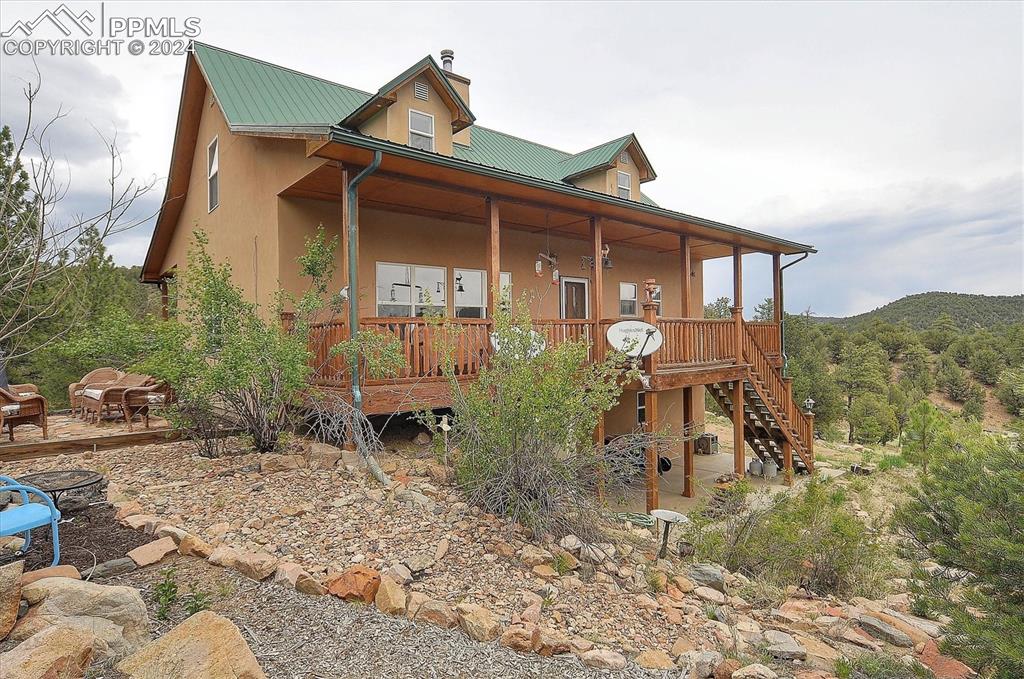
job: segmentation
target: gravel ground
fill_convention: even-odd
[[[475,643],[458,630],[447,630],[379,613],[374,607],[346,603],[332,596],[312,597],[270,584],[257,583],[228,570],[217,568],[192,558],[180,558],[174,563],[175,579],[182,596],[194,589],[211,595],[211,609],[235,621],[268,676],[277,679],[304,679],[336,677],[439,678],[491,677],[528,678],[655,677],[632,663],[623,672],[601,671],[585,667],[576,657],[569,655],[549,659],[516,653],[494,643]],[[153,567],[103,581],[107,584],[123,584],[140,588],[149,606],[154,636],[161,635],[187,616],[181,605],[174,606],[168,621],[157,621],[152,593],[153,586],[162,579],[162,568]],[[95,667],[89,676],[110,677],[118,676]]]

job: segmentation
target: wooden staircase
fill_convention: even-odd
[[[773,458],[781,471],[786,469],[786,448],[791,446],[793,471],[797,473],[808,473],[814,470],[813,441],[813,419],[804,414],[793,401],[789,384],[758,343],[750,329],[745,327],[742,345],[743,358],[748,367],[743,386],[744,439],[761,461]],[[708,387],[709,392],[725,413],[732,419],[734,411],[733,382],[717,382]]]

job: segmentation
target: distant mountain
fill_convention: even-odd
[[[944,292],[928,292],[904,297],[868,312],[848,317],[813,317],[816,321],[851,327],[871,322],[877,319],[893,323],[905,321],[912,327],[919,330],[927,328],[933,320],[943,312],[947,313],[961,329],[988,328],[1000,325],[1024,322],[1024,295],[1008,296],[993,296]]]

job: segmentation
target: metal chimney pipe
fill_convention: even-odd
[[[454,52],[450,49],[444,49],[440,52],[443,70],[447,72],[452,72],[453,68]]]

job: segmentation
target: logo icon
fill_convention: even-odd
[[[95,16],[87,10],[77,15],[63,3],[54,10],[46,9],[32,21],[17,21],[7,30],[0,33],[0,37],[9,38],[20,32],[23,37],[30,37],[37,28],[44,24],[54,25],[65,37],[70,37],[75,27],[86,36],[92,36],[92,30],[87,24],[95,21]]]

